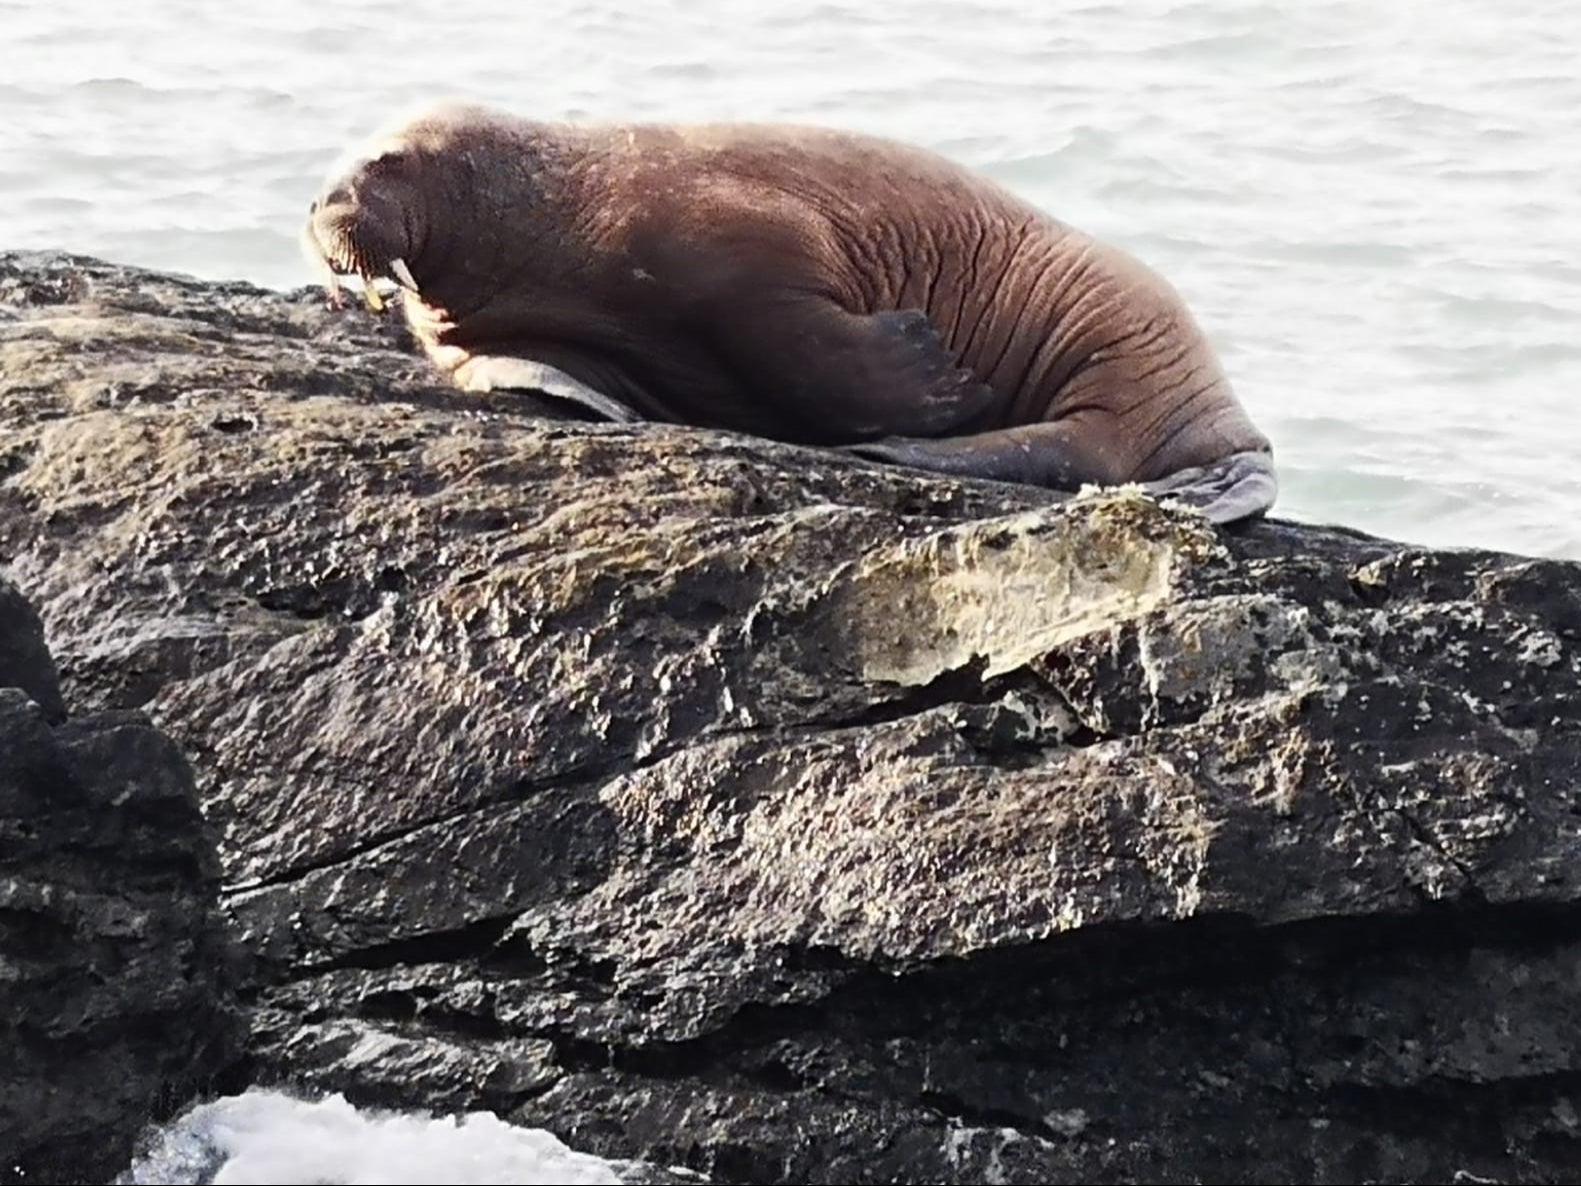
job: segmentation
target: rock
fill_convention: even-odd
[[[1338,529],[1269,521],[1225,533],[1126,490],[1079,497],[909,473],[819,451],[693,429],[556,422],[508,395],[443,390],[389,325],[313,296],[196,283],[66,256],[0,255],[0,410],[0,553],[44,614],[70,700],[144,710],[193,756],[207,813],[222,831],[226,912],[251,958],[257,1073],[382,1106],[496,1111],[602,1155],[693,1167],[720,1182],[1566,1180],[1581,1153],[1581,567],[1479,551],[1429,551]]]
[[[19,689],[31,699],[50,720],[58,722],[66,716],[56,669],[44,639],[42,625],[34,608],[14,585],[0,577],[0,687]]]
[[[220,872],[213,837],[202,822],[189,766],[174,745],[136,712],[106,712],[58,723],[60,696],[37,617],[15,587],[0,579],[0,1010],[0,1181],[102,1182],[128,1162],[135,1139],[148,1121],[212,1085],[240,1057],[244,1032],[217,902]]]

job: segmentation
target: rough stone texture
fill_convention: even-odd
[[[203,822],[187,760],[138,712],[104,712],[60,723],[61,697],[37,617],[17,590],[0,578],[0,1182],[102,1182],[126,1164],[142,1126],[198,1092],[213,1089],[215,1076],[240,1058],[244,1036],[224,927],[216,908],[220,876],[213,835]]]
[[[45,616],[70,701],[144,708],[192,754],[209,816],[223,830],[228,912],[252,957],[257,1072],[386,1105],[496,1109],[592,1151],[691,1167],[739,1182],[1568,1181],[1581,1147],[1581,567],[1483,552],[1425,551],[1340,530],[1269,521],[1227,535],[1125,491],[1081,498],[904,473],[837,456],[703,431],[558,423],[525,416],[526,400],[444,391],[385,325],[311,296],[207,285],[62,257],[0,255],[0,549]]]
[[[27,695],[49,719],[57,722],[65,717],[65,708],[61,697],[58,674],[44,638],[43,628],[36,610],[14,585],[0,577],[0,687],[19,689]]]

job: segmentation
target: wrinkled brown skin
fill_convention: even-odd
[[[1056,221],[990,181],[923,149],[826,129],[751,125],[577,126],[536,122],[470,105],[443,105],[405,124],[327,187],[311,214],[306,240],[334,271],[387,277],[392,260],[404,260],[420,294],[405,294],[407,318],[432,360],[464,387],[534,386],[518,360],[548,364],[641,418],[730,429],[797,443],[851,446],[868,456],[939,471],[1071,489],[1084,483],[1157,482],[1163,490],[1206,466],[1221,521],[1259,513],[1274,501],[1270,446],[1239,404],[1210,346],[1174,288],[1137,260]]]

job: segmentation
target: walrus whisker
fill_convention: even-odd
[[[366,262],[365,254],[354,236],[348,235],[343,242],[345,250],[344,254],[345,270],[348,274],[354,273],[364,277],[371,271]]]
[[[318,275],[321,284],[325,290],[327,299],[332,307],[339,307],[342,299],[342,287],[335,268],[310,224],[304,231],[300,238],[302,250],[310,265]]]
[[[402,258],[396,258],[390,262],[390,270],[393,277],[401,286],[414,293],[419,293],[419,288],[408,266]]]
[[[369,309],[377,313],[383,313],[387,305],[375,286],[374,271],[368,261],[369,257],[353,232],[343,231],[335,235],[334,253],[324,253],[332,279],[337,271],[345,275],[356,275],[361,282],[363,300]]]

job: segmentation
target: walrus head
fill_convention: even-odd
[[[307,255],[323,274],[332,302],[339,303],[340,276],[360,276],[366,301],[377,311],[384,307],[374,283],[387,278],[414,293],[419,289],[407,260],[417,246],[412,241],[412,187],[401,177],[405,164],[399,151],[390,151],[357,163],[330,182],[311,206],[302,242]]]

